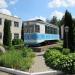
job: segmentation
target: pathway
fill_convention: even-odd
[[[34,63],[33,64],[29,70],[30,73],[38,72],[51,71],[53,70],[51,69],[47,66],[46,67],[45,61],[43,55],[44,54],[46,50],[45,51],[39,52],[35,52],[36,56],[34,59]],[[60,46],[60,43],[56,44],[54,44],[46,46],[43,46],[44,49],[50,48],[48,47],[55,47]],[[47,48],[46,48],[46,47],[47,47]]]
[[[0,71],[0,75],[13,75],[11,74],[10,74],[3,72]]]
[[[30,73],[38,72],[51,71],[53,69],[50,69],[50,68],[46,66],[43,56],[43,52],[41,53],[36,53],[36,57],[34,58],[34,62],[32,66],[29,70]]]

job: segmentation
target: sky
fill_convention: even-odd
[[[75,7],[75,0],[0,0],[0,13],[6,14],[9,15],[13,15],[13,16],[21,18],[23,21],[37,19],[41,19],[45,21],[47,18],[50,19],[54,16],[58,17],[57,18],[57,19],[61,19],[67,9],[72,15],[72,17],[75,17],[75,9],[74,11]]]

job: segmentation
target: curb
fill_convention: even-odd
[[[9,68],[4,67],[0,67],[0,71],[12,74],[21,75],[63,75],[63,72],[54,70],[55,71],[51,71],[41,72],[31,73],[22,71]]]
[[[4,67],[0,67],[0,71],[6,72],[11,74],[22,75],[30,75],[30,73],[17,70],[9,68]]]
[[[56,70],[52,71],[48,71],[42,72],[31,73],[31,75],[63,75],[63,73],[59,71],[54,71]]]

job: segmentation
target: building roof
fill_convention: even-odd
[[[22,19],[21,18],[14,16],[1,13],[0,14],[3,15],[13,17],[18,19]]]
[[[50,24],[40,19],[37,19],[33,20],[23,21],[23,23],[28,22],[28,23],[30,22],[34,23],[32,22],[36,23],[39,23],[49,26],[57,28],[57,26],[52,24]]]

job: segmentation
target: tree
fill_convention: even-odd
[[[4,25],[4,33],[3,40],[3,44],[6,46],[11,46],[12,42],[11,41],[12,36],[11,38],[11,29],[10,31],[11,21],[9,20],[5,20]]]
[[[50,23],[50,21],[47,17],[46,22],[49,23]]]
[[[61,24],[62,26],[61,20],[58,20],[56,24],[57,27],[58,25],[59,29],[59,37],[61,40]]]
[[[68,48],[72,50],[73,50],[73,23],[72,25],[73,21],[72,23],[72,17],[70,13],[66,10],[64,18],[64,29],[66,25],[67,26],[69,27],[68,38],[67,37],[68,43]],[[66,36],[65,29],[64,30],[64,42],[63,47],[66,48],[67,48]]]
[[[21,38],[24,42],[24,25],[22,23],[21,34]]]
[[[75,19],[73,17],[73,45],[75,51]]]
[[[61,20],[61,25],[64,25],[64,20],[65,16],[63,16]]]
[[[57,21],[57,17],[55,16],[54,15],[50,22],[52,24],[56,25]]]

